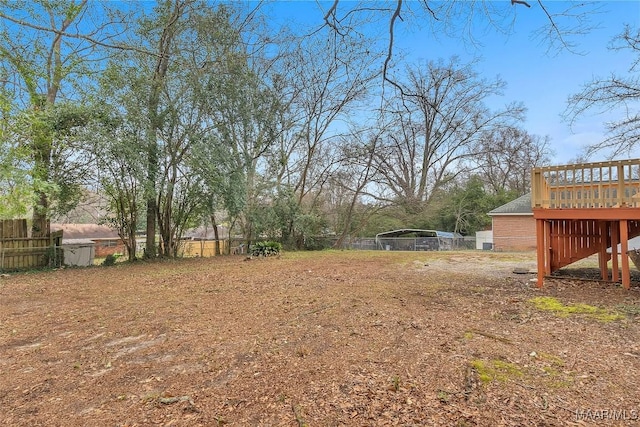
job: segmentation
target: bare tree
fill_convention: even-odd
[[[608,136],[602,141],[587,147],[586,157],[600,151],[607,151],[611,157],[631,153],[638,148],[640,141],[640,112],[638,106],[640,99],[640,29],[636,29],[626,26],[623,32],[612,41],[611,49],[618,50],[630,50],[635,55],[635,59],[629,68],[628,74],[618,75],[613,73],[607,77],[598,77],[585,84],[580,92],[569,97],[568,104],[563,116],[572,124],[580,117],[591,110],[597,113],[616,112],[625,117],[607,123]]]
[[[350,115],[358,115],[364,102],[371,93],[372,81],[381,74],[376,64],[379,57],[366,49],[368,40],[356,34],[338,37],[333,33],[324,31],[299,40],[297,44],[282,61],[288,83],[285,93],[289,93],[287,121],[291,123],[287,139],[281,138],[279,145],[272,153],[271,169],[279,185],[292,187],[302,216],[313,212],[322,205],[323,192],[330,178],[339,166],[340,158],[338,147],[341,136],[349,132]],[[287,229],[292,230],[287,234],[294,235],[294,218],[289,218]],[[300,236],[294,236],[294,240],[301,242]]]
[[[482,133],[478,145],[474,150],[477,154],[473,157],[472,162],[478,169],[473,172],[481,178],[490,193],[495,194],[505,191],[514,192],[519,195],[530,192],[531,168],[548,164],[551,159],[550,138],[532,135],[522,129],[514,127],[505,127]]]
[[[343,141],[340,147],[340,165],[338,170],[331,175],[329,182],[328,212],[334,217],[332,226],[337,234],[338,238],[334,246],[339,248],[350,234],[358,234],[359,230],[366,224],[366,219],[380,209],[384,204],[376,202],[374,198],[369,197],[369,188],[376,173],[376,165],[375,161],[378,144],[384,130],[380,129],[376,132],[355,129],[350,134],[343,137]],[[369,198],[369,203],[364,203],[365,198]]]
[[[455,57],[448,62],[429,62],[425,68],[410,68],[407,73],[407,83],[403,85],[402,93],[398,93],[387,109],[389,129],[383,136],[376,153],[377,183],[388,190],[387,200],[399,202],[409,211],[418,211],[428,204],[436,190],[465,171],[465,161],[477,154],[474,149],[485,132],[507,126],[523,118],[524,108],[518,104],[512,104],[499,111],[492,111],[483,103],[487,97],[501,94],[504,83],[498,79],[491,81],[479,78],[471,64],[461,64]]]
[[[528,13],[536,13],[545,17],[545,24],[533,34],[547,45],[549,52],[564,50],[575,51],[576,47],[575,38],[586,33],[596,26],[589,18],[600,10],[599,2],[555,2],[539,0],[529,2],[521,0],[513,0],[509,3],[486,0],[471,1],[463,0],[455,0],[439,2],[424,0],[415,2],[398,0],[385,6],[369,2],[342,2],[334,0],[324,17],[325,24],[337,34],[344,36],[358,29],[353,24],[354,16],[367,14],[373,22],[386,22],[387,32],[387,45],[383,68],[383,79],[397,89],[402,89],[390,72],[394,55],[394,42],[396,29],[402,21],[407,26],[420,27],[429,26],[434,35],[446,34],[448,36],[465,39],[473,43],[480,44],[476,35],[479,26],[482,31],[488,26],[506,34],[510,33],[517,24],[517,10],[522,9]],[[342,8],[342,4],[349,5]]]
[[[321,181],[325,179],[329,139],[340,132],[335,132],[336,122],[345,120],[348,114],[353,111],[369,92],[371,80],[379,73],[371,68],[375,59],[366,53],[361,53],[365,40],[355,40],[345,45],[330,38],[328,43],[317,39],[304,44],[295,57],[295,99],[293,106],[298,117],[298,139],[301,148],[298,160],[298,178],[293,186],[301,201]]]

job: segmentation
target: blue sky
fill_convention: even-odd
[[[479,69],[488,76],[499,74],[508,84],[504,101],[522,101],[528,109],[526,128],[530,133],[550,136],[553,149],[556,153],[554,164],[568,163],[579,154],[584,145],[602,140],[604,136],[604,122],[619,115],[611,114],[584,116],[571,128],[560,116],[567,106],[567,98],[580,90],[583,85],[595,77],[605,77],[614,72],[625,75],[634,58],[630,51],[612,51],[607,48],[612,38],[621,32],[624,24],[640,25],[640,1],[602,1],[603,12],[595,18],[600,24],[600,28],[587,35],[576,39],[579,43],[576,48],[582,55],[564,51],[555,55],[547,53],[547,46],[532,38],[531,33],[543,23],[544,18],[533,1],[531,9],[522,8],[518,10],[514,34],[507,36],[500,34],[489,34],[475,53],[483,57]],[[460,50],[463,57],[466,49],[449,39],[446,44],[442,43],[443,51],[450,49]],[[595,162],[604,158],[592,158]]]
[[[584,116],[571,128],[560,116],[566,107],[566,98],[580,90],[583,85],[595,77],[605,77],[613,73],[626,74],[634,58],[630,51],[611,51],[606,48],[613,37],[621,32],[624,24],[640,26],[640,0],[606,1],[598,2],[603,11],[592,18],[600,27],[587,35],[576,38],[578,54],[565,51],[549,53],[545,43],[532,37],[532,33],[546,23],[546,17],[535,0],[530,0],[531,8],[517,7],[512,34],[506,35],[490,30],[476,34],[476,46],[462,39],[443,36],[435,37],[429,29],[417,29],[414,23],[408,27],[409,20],[399,22],[396,32],[397,50],[404,50],[409,54],[407,61],[433,60],[458,55],[464,60],[481,59],[477,67],[478,71],[488,78],[500,75],[508,84],[504,97],[490,101],[496,108],[509,102],[522,101],[528,109],[527,120],[524,126],[531,134],[549,135],[555,155],[553,164],[568,163],[580,154],[584,145],[602,140],[604,136],[604,122],[609,119],[621,117],[615,113]],[[311,1],[280,2],[276,9],[285,21],[297,19],[305,23],[322,22],[321,8],[327,9],[331,3]],[[562,9],[568,2],[548,0],[543,3],[550,9]],[[496,0],[494,7],[512,10],[508,0]],[[349,1],[341,0],[342,7],[349,7]],[[604,160],[604,153],[601,158],[591,158],[595,161]]]

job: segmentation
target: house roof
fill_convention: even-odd
[[[531,193],[528,193],[520,197],[505,204],[494,209],[488,213],[489,216],[502,215],[533,215],[531,204]]]
[[[63,239],[63,246],[94,246],[95,244],[94,240],[88,239]]]
[[[105,225],[89,224],[51,224],[51,231],[56,231],[63,230],[63,238],[66,242],[69,239],[119,239],[117,232],[113,229]]]

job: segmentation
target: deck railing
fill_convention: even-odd
[[[532,208],[562,209],[633,207],[640,207],[640,158],[627,160],[544,167],[535,167],[532,172]]]

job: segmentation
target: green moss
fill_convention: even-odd
[[[549,387],[556,389],[565,389],[570,387],[573,386],[573,382],[565,379],[566,380],[562,380],[552,381],[548,383]]]
[[[553,355],[548,353],[540,352],[537,356],[541,359],[545,360],[549,362],[554,365],[561,367],[564,366],[564,360],[558,356]]]
[[[515,364],[498,360],[485,361],[476,359],[470,362],[471,366],[475,369],[481,382],[486,383],[493,381],[505,382],[510,379],[523,376],[522,370]]]
[[[616,306],[616,310],[623,313],[627,314],[629,316],[640,316],[640,307],[639,305],[631,304],[620,304]]]
[[[538,310],[550,311],[560,317],[567,317],[576,314],[586,315],[599,321],[604,322],[609,322],[624,319],[624,316],[618,313],[609,311],[602,308],[581,303],[565,305],[557,299],[553,297],[536,297],[529,300]]]
[[[540,370],[545,374],[542,377],[545,385],[554,389],[562,389],[572,386],[575,374],[566,370],[564,358],[551,354],[542,352],[535,353],[536,364],[544,364],[533,371],[536,378],[540,377]]]
[[[506,362],[499,360],[494,360],[493,365],[495,369],[498,373],[502,373],[505,375],[503,376],[518,377],[523,375],[522,370],[514,364]]]
[[[449,393],[442,391],[438,391],[437,396],[438,400],[442,403],[448,403],[451,397]]]

